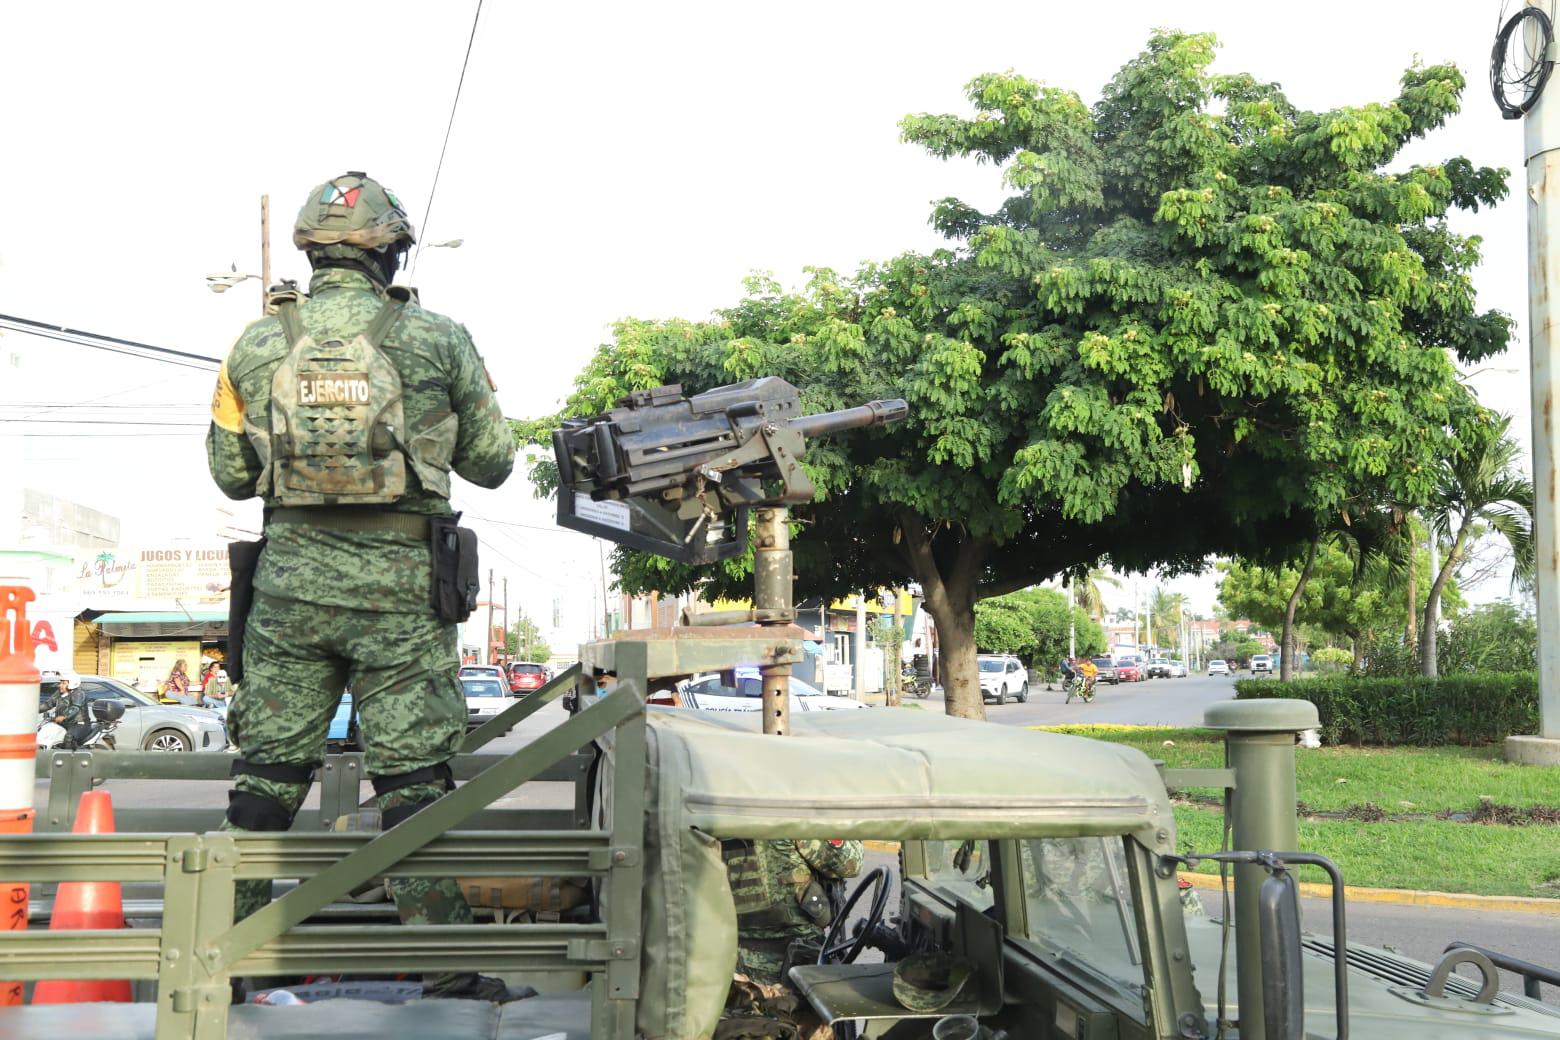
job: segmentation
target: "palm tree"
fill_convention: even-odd
[[[1165,634],[1163,638],[1166,645],[1179,649],[1179,639],[1181,614],[1184,609],[1186,598],[1184,594],[1177,592],[1170,592],[1161,587],[1156,586],[1150,599],[1150,615],[1157,631]]]
[[[1074,580],[1076,584],[1077,605],[1084,608],[1091,619],[1098,623],[1103,621],[1105,614],[1105,608],[1102,584],[1119,587],[1121,582],[1106,570],[1094,568]]]
[[[1420,662],[1423,676],[1434,678],[1438,673],[1436,618],[1443,589],[1463,558],[1476,527],[1485,526],[1507,541],[1514,555],[1514,582],[1529,580],[1534,572],[1533,520],[1534,487],[1516,468],[1521,448],[1509,435],[1510,416],[1498,416],[1484,438],[1465,446],[1464,451],[1442,463],[1442,470],[1424,515],[1437,544],[1446,545],[1446,553],[1427,593],[1420,639]]]
[[[1287,601],[1281,634],[1280,680],[1286,682],[1294,677],[1294,663],[1297,657],[1296,612],[1312,573],[1320,547],[1325,543],[1333,544],[1350,554],[1354,562],[1353,582],[1357,587],[1370,566],[1392,566],[1401,558],[1403,539],[1401,509],[1365,499],[1356,501],[1352,508],[1341,510],[1326,522],[1306,546],[1303,565]]]

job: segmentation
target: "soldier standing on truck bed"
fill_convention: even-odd
[[[298,214],[293,238],[314,269],[306,299],[286,290],[272,295],[278,313],[249,325],[225,360],[217,382],[207,443],[209,471],[230,499],[260,496],[266,504],[263,541],[232,546],[231,666],[243,687],[228,721],[241,752],[224,830],[281,831],[289,829],[323,756],[327,729],[344,687],[351,686],[384,827],[395,826],[454,787],[449,762],[466,730],[467,710],[458,677],[458,622],[468,616],[477,596],[476,539],[450,511],[450,470],[483,487],[496,488],[511,474],[516,448],[481,359],[463,325],[419,307],[411,291],[390,284],[415,235],[396,196],[365,174],[353,171],[315,188]],[[470,923],[473,916],[453,878],[396,880],[392,890],[401,918],[408,924]],[[426,996],[505,1000],[508,990],[497,979],[462,973],[425,978]],[[270,900],[270,881],[240,882],[234,917],[251,914]]]

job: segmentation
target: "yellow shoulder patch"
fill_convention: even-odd
[[[244,402],[231,382],[225,360],[219,370],[218,377],[211,404],[212,422],[229,433],[242,434],[244,427]]]

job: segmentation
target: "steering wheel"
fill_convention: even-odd
[[[817,960],[818,965],[834,963],[847,964],[853,963],[865,947],[868,939],[882,919],[885,912],[892,879],[891,870],[886,867],[877,867],[863,877],[834,918],[824,938]],[[866,919],[851,938],[843,938],[847,921],[869,884],[873,885],[872,900]]]

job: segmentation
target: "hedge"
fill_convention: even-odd
[[[1236,682],[1237,699],[1279,698],[1308,700],[1317,706],[1323,738],[1329,744],[1405,745],[1479,744],[1503,740],[1507,735],[1537,733],[1539,725],[1537,677],[1534,671],[1447,676],[1432,680],[1423,677],[1389,678],[1325,677],[1284,682],[1251,679]]]

